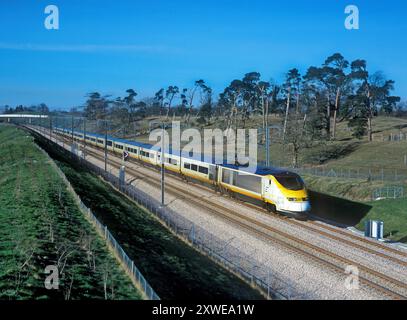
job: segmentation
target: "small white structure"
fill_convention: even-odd
[[[383,221],[373,220],[367,220],[365,224],[365,236],[379,240],[381,240],[383,239],[383,235],[384,225]]]

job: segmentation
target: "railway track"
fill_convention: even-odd
[[[407,267],[407,261],[399,258],[407,258],[407,253],[371,240],[363,238],[345,231],[323,224],[316,223],[315,221],[308,221],[304,223],[293,219],[287,219],[287,217],[275,214],[273,216],[288,223],[308,230],[319,234],[334,240],[347,244],[371,254],[373,254],[398,264],[403,267]],[[271,214],[268,211],[258,206],[242,201],[240,201],[241,204],[251,209],[264,214]],[[198,184],[194,184],[194,186],[208,190],[212,191],[214,190]],[[369,247],[373,247],[392,254],[391,256],[380,251],[375,250]],[[157,167],[145,165],[147,167],[157,170]],[[182,179],[176,175],[171,175],[181,181]],[[130,161],[139,165],[145,163]],[[109,151],[110,155],[116,156],[115,154]],[[324,229],[328,231],[319,230],[321,229]],[[356,240],[352,242],[350,239]]]
[[[304,223],[292,219],[288,220],[284,217],[277,215],[274,216],[277,218],[283,220],[290,224],[292,224],[327,237],[333,240],[339,241],[346,244],[354,247],[369,253],[391,261],[400,265],[400,266],[407,267],[407,261],[406,261],[394,256],[397,255],[400,257],[407,258],[407,254],[405,252],[386,246],[382,244],[371,241],[341,230],[336,228],[331,227],[327,225],[320,224],[314,221],[308,221]],[[267,213],[267,211],[255,206],[247,205],[256,210],[260,212]],[[388,252],[394,255],[389,255],[371,248],[369,247],[374,247],[387,252]],[[349,238],[355,240],[355,241],[348,240]],[[325,231],[319,229],[324,229],[328,231]],[[334,235],[336,234],[342,235],[343,236]]]
[[[403,267],[407,267],[407,261],[399,258],[403,258],[407,259],[407,253],[371,240],[364,238],[325,224],[321,224],[314,221],[300,222],[299,221],[287,218],[278,214],[272,214],[276,218],[282,220],[287,223],[303,228],[336,241],[341,241],[341,242],[359,249],[371,254],[377,255],[377,256],[391,261],[398,264]],[[270,215],[270,212],[261,207],[236,199],[235,200],[240,201],[243,206],[250,208],[260,213]],[[203,188],[206,190],[210,189],[199,184],[193,183],[198,188]],[[142,163],[146,167],[153,168],[156,172],[157,168],[153,166],[149,166],[144,163]],[[181,181],[182,179],[176,175],[171,175]],[[67,143],[71,143],[70,139],[64,138]],[[110,151],[108,151],[110,155],[117,156]],[[373,247],[382,251],[379,251],[371,248]],[[136,164],[140,164],[141,162],[136,162]],[[327,231],[319,230],[321,229],[325,229]],[[135,163],[132,158],[131,162]],[[383,253],[385,252],[390,254]]]
[[[385,296],[394,299],[407,299],[407,285],[403,282],[379,272],[359,263],[353,261],[293,236],[293,235],[277,229],[269,225],[225,207],[207,198],[203,201],[198,197],[184,188],[180,188],[172,183],[167,181],[168,188],[167,192],[179,198],[185,199],[194,206],[205,209],[210,214],[215,215],[233,223],[241,228],[266,240],[277,243],[286,248],[310,259],[323,266],[340,273],[343,274],[346,266],[351,265],[356,266],[359,270],[360,274],[359,281],[364,285],[379,292]],[[156,179],[146,175],[138,170],[134,168],[127,167],[126,169],[134,178],[138,178],[146,180],[155,187],[159,188],[160,184]],[[383,257],[405,266],[405,261],[384,254],[362,246],[358,248]],[[327,233],[311,226],[305,226],[297,221],[291,220],[290,221],[323,235],[338,241],[343,241],[344,239]],[[87,148],[87,153],[99,160],[104,161],[104,156],[99,154],[95,151],[91,151]],[[122,163],[109,157],[108,161],[110,165],[118,169]],[[352,242],[348,241],[347,244],[356,245]],[[72,141],[66,139],[67,144]],[[400,252],[394,249],[396,254]],[[262,211],[261,208],[256,208]]]

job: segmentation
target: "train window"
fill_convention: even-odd
[[[196,171],[198,171],[198,166],[194,164],[191,164],[191,170]]]
[[[186,169],[190,169],[191,167],[192,166],[188,163],[184,163],[184,168]]]
[[[279,183],[287,189],[296,191],[301,190],[304,188],[304,184],[302,180],[299,176],[291,175],[287,175],[283,176],[275,176],[275,177]]]
[[[149,156],[150,158],[154,158],[154,154],[152,153],[150,153]]]
[[[98,143],[103,144],[105,142],[102,140],[98,139]]]
[[[170,158],[165,158],[165,162],[173,165],[177,165],[177,160]]]
[[[112,141],[107,140],[109,141],[107,141],[107,146],[112,146]]]
[[[204,174],[208,174],[208,168],[200,166],[199,167],[199,172]]]

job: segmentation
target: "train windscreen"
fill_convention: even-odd
[[[275,176],[275,177],[280,184],[286,188],[290,190],[296,191],[301,190],[304,188],[304,184],[302,180],[299,176],[291,175],[286,175],[284,176]]]

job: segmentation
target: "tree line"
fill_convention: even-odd
[[[19,105],[14,108],[7,105],[0,107],[0,111],[2,109],[4,114],[17,114],[21,113],[38,114],[47,114],[49,113],[49,109],[47,105],[44,103],[42,103],[38,105],[27,106]]]
[[[339,53],[328,56],[320,66],[310,66],[303,75],[297,68],[289,70],[281,84],[271,80],[265,81],[258,72],[249,72],[240,79],[235,79],[214,99],[212,88],[202,79],[196,80],[191,87],[181,88],[173,84],[158,90],[154,96],[138,100],[138,93],[133,89],[128,89],[123,97],[114,97],[95,92],[87,94],[84,106],[72,109],[71,113],[85,116],[90,119],[115,119],[124,124],[132,124],[141,119],[152,116],[160,116],[168,120],[176,116],[189,125],[193,117],[199,124],[205,125],[216,122],[223,125],[225,129],[229,128],[246,127],[247,121],[253,117],[262,118],[262,128],[269,127],[271,114],[281,118],[282,140],[287,143],[305,145],[306,141],[321,140],[329,141],[337,139],[337,124],[346,121],[353,135],[359,139],[367,135],[368,141],[372,140],[373,126],[372,119],[379,114],[405,115],[406,104],[400,102],[400,98],[391,94],[394,89],[394,81],[389,79],[381,72],[370,72],[366,60],[358,59],[350,62]],[[25,111],[48,112],[46,104],[32,107],[7,108],[7,112],[21,112]]]
[[[188,124],[193,116],[201,123],[206,124],[222,119],[226,128],[237,127],[245,127],[247,120],[254,116],[261,116],[263,128],[268,127],[270,114],[281,115],[283,140],[289,139],[292,126],[298,127],[300,119],[306,134],[310,130],[322,139],[333,140],[337,139],[337,124],[346,120],[355,137],[361,138],[366,135],[371,142],[373,129],[372,119],[379,114],[389,115],[401,110],[404,105],[400,103],[400,98],[391,94],[394,89],[394,81],[386,78],[382,72],[371,73],[368,69],[366,61],[360,59],[349,62],[338,52],[327,58],[320,66],[310,66],[303,75],[295,67],[287,72],[283,83],[262,80],[259,72],[252,72],[245,74],[242,79],[235,79],[220,93],[215,102],[213,91],[203,79],[198,80],[189,88],[180,88],[174,85],[159,89],[153,97],[137,100],[138,93],[132,89],[127,90],[124,97],[111,98],[110,96],[104,96],[97,92],[89,93],[84,108],[85,116],[91,119],[98,119],[113,117],[130,123],[148,116],[164,116],[167,120],[175,116],[181,117]]]

